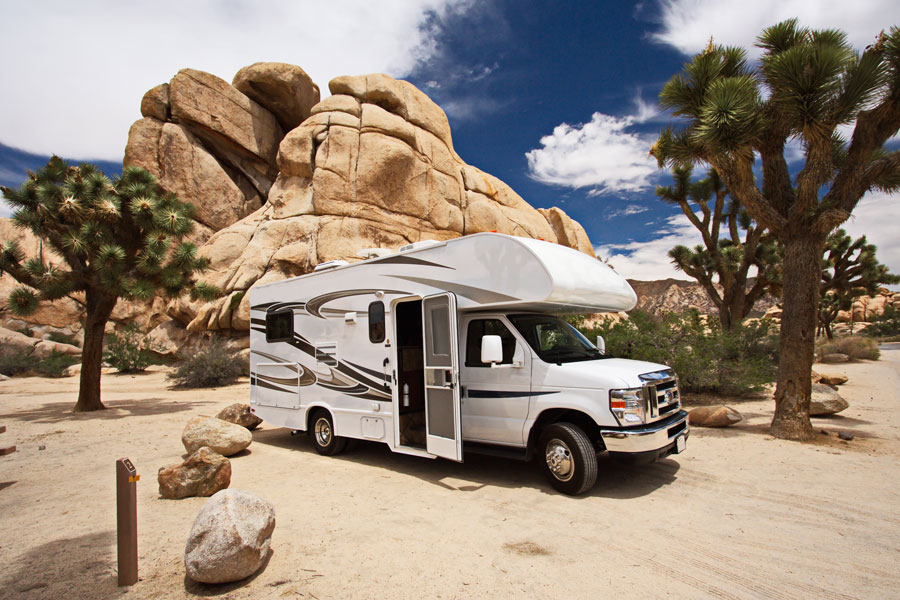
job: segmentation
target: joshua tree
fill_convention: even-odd
[[[861,54],[852,48],[841,31],[802,29],[794,18],[765,29],[757,40],[764,52],[758,69],[749,68],[743,48],[710,45],[664,85],[659,102],[684,120],[683,127],[665,129],[651,151],[662,164],[708,164],[718,172],[730,192],[759,224],[765,226],[784,247],[783,280],[783,304],[775,415],[770,430],[776,437],[801,440],[815,437],[808,416],[822,257],[827,235],[848,218],[865,192],[876,189],[892,192],[900,186],[900,152],[886,152],[884,143],[900,129],[900,28],[894,27]],[[805,160],[794,178],[784,151],[790,141],[799,142]],[[839,126],[854,124],[850,141],[841,138]],[[754,171],[757,154],[761,163],[761,182]]]
[[[191,281],[193,272],[205,269],[209,261],[198,257],[196,246],[181,239],[193,229],[193,206],[162,190],[149,172],[141,168],[126,167],[121,177],[112,182],[93,165],[85,164],[75,167],[54,156],[47,165],[34,174],[18,189],[2,188],[3,195],[15,209],[12,217],[16,226],[30,230],[63,259],[62,265],[46,261],[43,256],[28,259],[14,241],[6,241],[0,249],[0,273],[7,273],[23,285],[9,295],[9,310],[14,314],[25,316],[35,311],[40,300],[54,300],[73,295],[84,303],[86,311],[80,389],[75,411],[90,411],[104,408],[99,395],[104,329],[119,298],[151,300],[159,290],[171,298],[190,290],[192,297],[211,298],[218,292],[213,287]]]
[[[900,276],[889,273],[886,266],[879,263],[875,255],[876,245],[868,244],[865,236],[853,240],[842,228],[830,234],[826,241],[826,250],[823,260],[821,295],[818,316],[820,330],[824,332],[829,340],[833,338],[831,324],[837,316],[838,311],[851,309],[854,298],[863,295],[877,293],[879,286],[900,282]]]
[[[708,178],[691,183],[691,167],[676,167],[673,172],[674,186],[657,186],[656,195],[662,199],[678,205],[696,229],[701,233],[703,244],[691,249],[679,245],[668,252],[675,266],[698,281],[716,306],[723,329],[731,330],[747,317],[756,301],[768,292],[780,294],[780,260],[775,242],[765,229],[754,222],[734,197],[730,197],[721,179],[714,169],[709,169]],[[750,269],[755,266],[758,270],[755,281],[750,282],[748,276]],[[695,213],[692,202],[700,208],[700,214]],[[743,228],[744,240],[740,237]]]

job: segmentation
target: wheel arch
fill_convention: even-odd
[[[600,432],[600,426],[587,414],[577,409],[563,408],[550,408],[541,412],[530,429],[527,447],[528,459],[534,454],[542,431],[547,426],[554,423],[565,422],[578,426],[588,437],[598,452],[605,449]]]

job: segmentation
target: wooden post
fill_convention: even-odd
[[[0,456],[2,456],[14,453],[16,450],[16,445],[5,447],[0,447]],[[0,434],[6,432],[6,425],[0,425]]]
[[[132,462],[127,458],[116,460],[117,516],[118,574],[118,586],[125,586],[133,585],[138,579],[137,530],[136,483],[140,478]]]

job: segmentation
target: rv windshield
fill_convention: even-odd
[[[562,363],[600,359],[605,357],[602,353],[571,325],[558,317],[549,315],[533,314],[523,314],[521,315],[508,315],[509,319],[543,361],[553,363]]]

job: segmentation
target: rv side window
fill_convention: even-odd
[[[275,312],[266,314],[266,342],[289,341],[293,339],[293,312],[290,310]]]
[[[512,364],[516,343],[515,337],[501,321],[496,319],[480,319],[469,322],[466,341],[466,357],[465,366],[470,367],[490,367],[490,363],[481,363],[481,346],[483,335],[497,335],[501,337],[503,353],[502,364]]]
[[[371,303],[368,308],[369,334],[370,343],[379,343],[384,342],[386,336],[385,321],[385,310],[383,302],[377,301]]]

